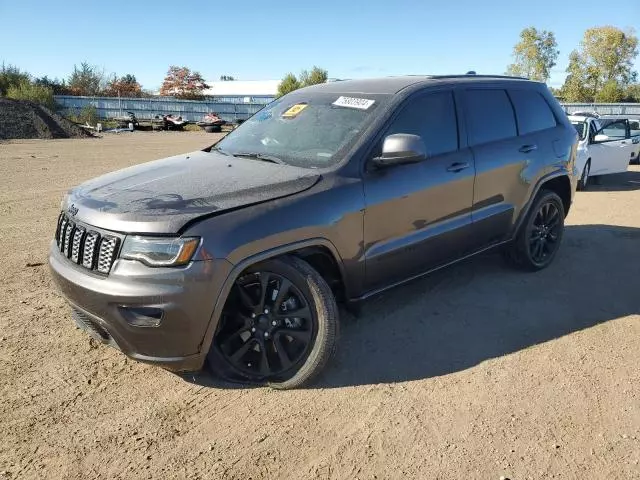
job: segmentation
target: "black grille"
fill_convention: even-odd
[[[95,270],[103,274],[108,274],[117,256],[120,240],[117,236],[103,235],[95,231],[86,229],[85,227],[77,225],[63,213],[59,216],[56,232],[56,242],[61,252],[73,262],[91,270]]]

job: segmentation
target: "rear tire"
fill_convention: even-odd
[[[287,389],[298,388],[308,384],[321,372],[335,351],[339,332],[339,314],[335,299],[329,286],[319,273],[303,260],[291,255],[268,260],[249,268],[236,280],[227,300],[219,326],[208,356],[209,366],[217,373],[231,380],[254,384],[266,384],[276,389]]]
[[[551,264],[560,246],[564,230],[564,220],[565,216],[564,205],[561,198],[554,192],[549,190],[541,190],[536,197],[531,208],[519,229],[514,240],[503,249],[503,256],[509,264],[519,269],[530,271],[537,271],[545,268]]]

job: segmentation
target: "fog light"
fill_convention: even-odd
[[[164,313],[162,309],[151,307],[130,307],[120,306],[118,308],[121,314],[130,325],[137,327],[158,327],[162,320]]]

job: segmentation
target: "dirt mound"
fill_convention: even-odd
[[[91,136],[87,132],[68,120],[54,113],[42,105],[28,101],[0,98],[0,140],[17,139],[32,139],[73,138]]]

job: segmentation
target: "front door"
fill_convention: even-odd
[[[448,262],[462,255],[468,250],[474,177],[474,160],[469,148],[459,148],[456,106],[452,91],[439,91],[410,97],[390,124],[384,136],[399,133],[420,135],[427,147],[427,159],[419,163],[395,166],[366,173],[364,184],[366,207],[364,222],[364,232],[367,288],[371,290],[402,280]]]
[[[599,140],[591,139],[592,143],[589,147],[591,159],[591,167],[590,176],[626,172],[634,146],[627,133],[627,121],[623,119],[613,121],[601,120],[600,121],[606,124],[596,134],[606,136],[606,140]]]

